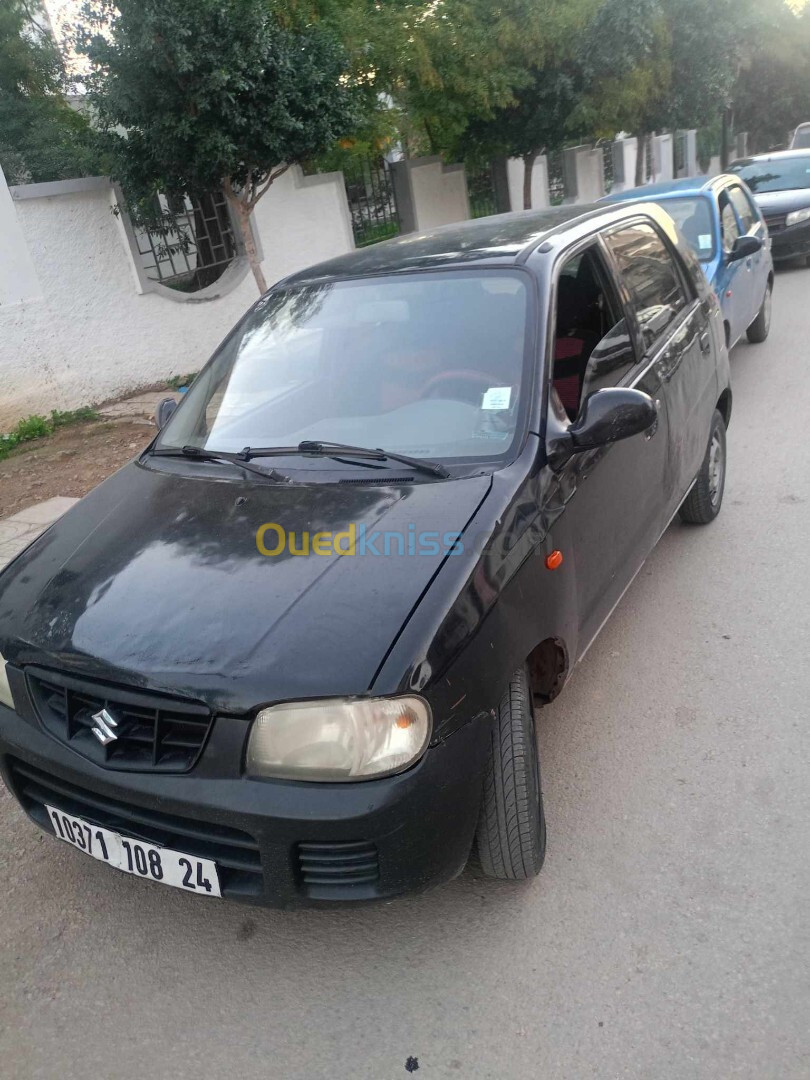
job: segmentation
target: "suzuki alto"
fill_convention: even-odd
[[[368,901],[426,889],[456,876],[474,852],[486,876],[519,880],[539,873],[547,843],[537,739],[538,709],[557,696],[675,514],[696,525],[712,522],[723,503],[731,396],[723,316],[695,257],[664,210],[650,204],[566,208],[493,217],[382,243],[296,274],[266,293],[228,335],[178,406],[160,409],[160,432],[142,454],[95,489],[0,572],[0,769],[12,793],[37,825],[58,840],[119,871],[196,894],[282,907]]]

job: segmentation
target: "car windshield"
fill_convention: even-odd
[[[797,129],[792,142],[792,148],[799,149],[810,148],[810,124],[806,124],[801,126]]]
[[[674,220],[700,261],[711,261],[715,254],[715,232],[709,199],[698,196],[661,199],[658,203]]]
[[[810,187],[810,154],[804,156],[774,160],[755,162],[743,165],[731,166],[729,171],[737,174],[746,182],[753,192],[760,193],[772,192]]]
[[[426,459],[497,459],[507,454],[515,441],[523,399],[529,294],[523,272],[462,270],[310,284],[269,293],[214,355],[160,435],[158,448],[191,446],[213,451],[232,452],[248,447],[297,447],[300,442],[332,442],[378,448]]]

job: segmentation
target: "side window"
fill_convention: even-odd
[[[598,246],[595,244],[565,262],[557,279],[553,371],[553,389],[570,420],[575,418],[584,397],[600,388],[618,384],[635,364],[636,358],[626,319],[611,276]]]
[[[734,185],[729,190],[730,198],[742,224],[743,232],[747,234],[759,220],[758,216],[753,207],[750,199],[746,193],[741,187]]]
[[[727,191],[723,190],[719,196],[719,204],[721,219],[721,228],[723,249],[726,254],[730,253],[737,239],[741,235],[734,209]]]
[[[627,288],[643,335],[645,347],[649,348],[661,337],[689,302],[682,278],[674,257],[659,234],[651,225],[639,223],[606,235],[605,239],[615,256],[621,276]]]

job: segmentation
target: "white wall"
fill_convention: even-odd
[[[470,217],[465,171],[462,165],[445,166],[439,158],[412,159],[408,164],[416,230],[421,232],[444,225],[466,220]]]
[[[653,137],[653,159],[654,173],[653,178],[654,182],[672,180],[674,176],[674,139],[672,133]]]
[[[613,191],[618,193],[629,189],[635,186],[635,175],[638,152],[638,141],[635,136],[623,139],[617,140],[616,145],[623,164],[623,179],[614,182]]]
[[[532,190],[531,195],[532,209],[544,209],[550,206],[548,182],[548,170],[547,159],[545,155],[539,155],[535,160],[532,172]],[[522,158],[510,158],[507,162],[507,177],[510,201],[510,205],[513,211],[524,210],[524,190],[525,166]]]
[[[604,196],[604,165],[603,150],[599,149],[582,149],[577,151],[575,158],[577,193],[577,203],[590,203],[595,202]]]
[[[96,179],[12,188],[12,218],[5,183],[0,183],[0,432],[25,415],[100,402],[169,377],[199,369],[233,324],[259,295],[253,278],[242,258],[203,293],[189,296],[164,289],[142,292],[121,219],[111,213],[115,197],[108,180]],[[335,174],[305,178],[296,167],[280,178],[256,208],[255,229],[264,256],[263,267],[268,283],[311,264],[354,248],[342,176]],[[40,296],[32,298],[32,281],[38,281]]]
[[[0,167],[0,308],[38,297],[41,292],[34,265],[24,240],[22,231],[4,175]]]

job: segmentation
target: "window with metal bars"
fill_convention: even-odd
[[[152,280],[179,291],[194,293],[216,282],[241,251],[224,192],[215,192],[197,198],[157,196],[154,219],[135,230],[138,254],[146,276]]]

